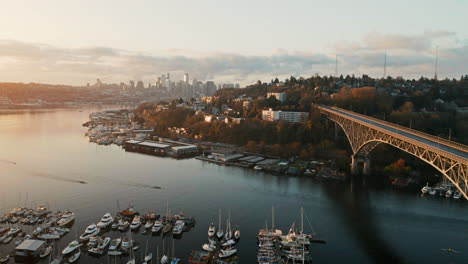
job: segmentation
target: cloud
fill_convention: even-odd
[[[308,77],[316,73],[323,75],[334,74],[335,64],[335,54],[339,54],[339,74],[368,74],[375,77],[383,76],[384,49],[387,51],[387,73],[393,76],[400,75],[410,78],[417,78],[423,75],[432,77],[434,70],[434,44],[445,43],[439,50],[439,76],[457,77],[468,72],[468,43],[450,41],[456,38],[456,33],[445,31],[427,31],[422,34],[412,36],[392,34],[368,33],[361,41],[336,43],[333,52],[290,51],[278,48],[270,56],[254,56],[231,53],[201,53],[176,49],[163,51],[163,54],[156,55],[106,47],[89,47],[70,49],[35,43],[31,43],[8,40],[0,40],[0,81],[56,83],[82,85],[88,82],[92,83],[97,77],[106,82],[126,82],[130,80],[142,80],[146,82],[154,82],[159,75],[170,71],[174,79],[182,78],[183,73],[188,72],[192,78],[204,81],[211,80],[220,83],[225,82],[250,84],[258,80],[267,81],[276,77],[284,79],[292,75]]]

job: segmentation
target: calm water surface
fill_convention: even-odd
[[[468,208],[465,202],[442,199],[421,198],[418,193],[408,194],[391,191],[376,191],[357,184],[323,183],[307,179],[280,177],[241,168],[220,166],[192,159],[176,160],[126,152],[116,146],[99,146],[88,141],[84,134],[87,129],[80,125],[87,121],[89,113],[100,109],[83,109],[25,110],[14,112],[0,112],[0,213],[5,213],[17,206],[45,204],[55,210],[73,210],[77,215],[77,219],[70,233],[60,240],[62,248],[91,223],[97,223],[104,213],[117,211],[117,199],[122,208],[133,203],[142,214],[151,209],[164,214],[167,201],[172,213],[181,211],[197,220],[196,226],[174,242],[176,255],[186,260],[191,250],[200,250],[202,244],[206,242],[208,224],[213,221],[217,224],[219,207],[223,209],[223,217],[231,210],[232,225],[241,228],[241,239],[238,247],[241,263],[255,263],[257,246],[255,237],[258,229],[271,224],[271,206],[275,206],[276,216],[276,227],[286,232],[293,223],[300,224],[300,206],[304,207],[307,217],[305,224],[306,231],[314,231],[328,244],[315,244],[310,248],[314,263],[383,263],[386,259],[396,263],[468,263]],[[162,247],[162,238],[135,234],[135,238],[143,244],[147,241],[156,255],[156,245]],[[106,257],[98,259],[82,254],[80,263],[114,263]],[[453,248],[462,252],[457,254],[448,253],[442,248]],[[162,190],[150,189],[148,185],[162,186]],[[8,246],[0,245],[0,252],[2,256]],[[123,235],[113,231],[107,234],[114,237]],[[76,179],[85,181],[89,184],[74,183]],[[172,244],[171,239],[166,239],[166,245]],[[122,258],[117,263],[123,263],[128,259]]]

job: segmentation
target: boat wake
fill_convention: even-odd
[[[125,184],[129,185],[127,186],[138,187],[145,188],[158,189],[162,189],[162,187],[158,186],[148,185],[150,184],[146,184],[134,183],[130,182]]]
[[[16,162],[13,161],[0,159],[0,162],[9,164],[16,165]]]
[[[35,172],[37,173],[31,173],[35,176],[37,176],[50,179],[67,182],[82,184],[87,184],[87,182],[82,180],[76,179],[72,179],[64,177],[58,176],[53,175],[45,173]]]

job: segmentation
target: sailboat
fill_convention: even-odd
[[[224,233],[221,226],[221,208],[219,211],[219,225],[217,233],[216,231],[216,236],[219,238],[217,239],[221,239],[223,237]]]
[[[147,254],[149,253],[147,252],[148,248],[148,242],[146,239],[145,253],[144,262],[142,263],[146,264],[152,260],[152,253]]]
[[[225,238],[226,240],[230,240],[232,237],[231,225],[230,220],[230,210],[228,213],[228,217],[227,221],[226,230]]]
[[[163,255],[161,259],[161,264],[168,264],[169,262],[169,258],[166,254],[165,256],[165,240],[163,240]]]
[[[179,263],[181,259],[180,259],[176,257],[175,256],[175,250],[174,239],[172,239],[172,262],[171,260],[170,264],[177,264]]]

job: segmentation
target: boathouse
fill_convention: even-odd
[[[45,244],[45,241],[39,240],[27,239],[17,246],[15,250],[15,262],[20,263],[35,263],[39,258],[40,251],[41,251]]]

